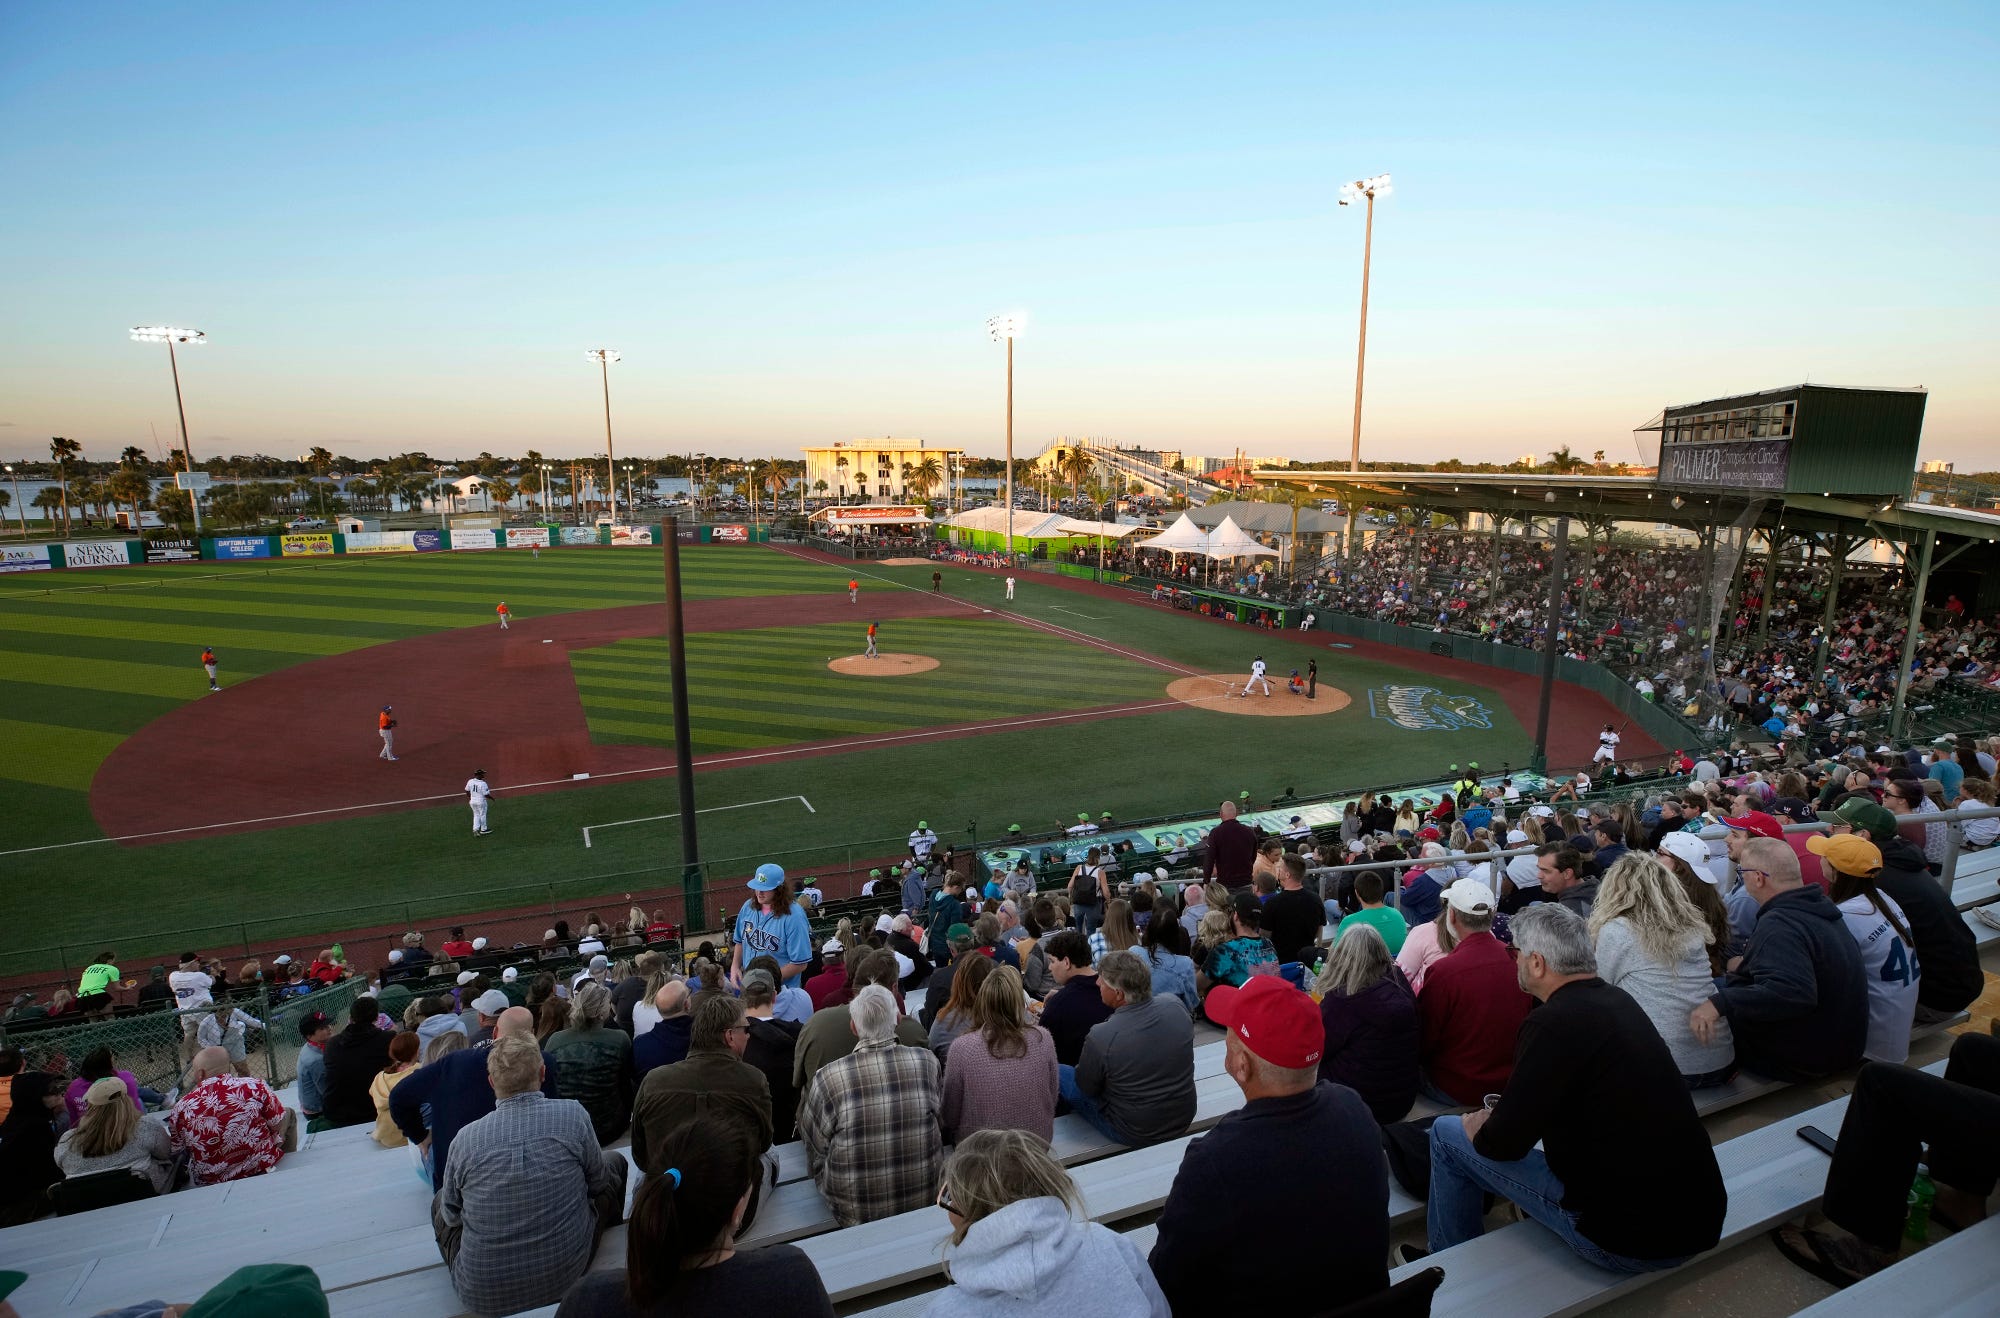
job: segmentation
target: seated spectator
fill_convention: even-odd
[[[1726,1022],[1719,1023],[1709,1043],[1698,1042],[1688,1024],[1689,1013],[1714,992],[1708,944],[1715,935],[1703,913],[1690,902],[1680,881],[1653,855],[1635,852],[1622,857],[1605,875],[1587,927],[1595,943],[1596,973],[1604,982],[1627,993],[1647,1016],[1674,1058],[1687,1089],[1723,1084],[1735,1072],[1734,1045]]]
[[[952,1283],[926,1310],[926,1318],[980,1318],[1001,1315],[1088,1314],[1095,1318],[1166,1318],[1167,1304],[1144,1256],[1121,1233],[1088,1220],[1074,1182],[1039,1138],[1019,1130],[994,1129],[975,1132],[960,1142],[945,1167],[937,1203],[946,1210],[952,1231],[947,1248],[947,1273]],[[1033,1267],[1021,1267],[1024,1257],[1034,1259]]]
[[[785,985],[781,978],[781,967],[775,958],[768,955],[761,955],[750,960],[745,971],[745,982],[750,973],[762,970],[779,985],[773,1007],[773,1014],[778,1019],[803,1025],[811,1016],[816,1008],[806,990],[800,985]]]
[[[1413,927],[1436,918],[1440,914],[1443,890],[1458,877],[1455,869],[1448,861],[1448,851],[1439,841],[1427,841],[1422,844],[1421,856],[1427,864],[1410,868],[1405,875],[1400,899],[1401,911]],[[1435,830],[1424,830],[1434,836]]]
[[[1196,969],[1190,954],[1190,943],[1184,926],[1173,918],[1151,920],[1142,934],[1143,957],[1152,976],[1155,993],[1177,998],[1192,1016],[1200,1009]]]
[[[614,1019],[619,1028],[636,1038],[639,1033],[634,1016],[641,1003],[650,999],[665,982],[666,957],[659,952],[650,950],[641,952],[631,961],[631,972],[619,980],[612,988]]]
[[[1063,1102],[1106,1137],[1131,1147],[1160,1142],[1185,1134],[1196,1108],[1191,1018],[1177,998],[1155,996],[1147,963],[1131,952],[1112,952],[1099,965],[1097,979],[1100,995],[1113,1014],[1089,1030],[1078,1064],[1058,1068]]]
[[[1037,1019],[1053,1040],[1059,1062],[1073,1066],[1079,1060],[1088,1031],[1111,1014],[1112,1009],[1100,998],[1087,938],[1077,930],[1061,930],[1042,940],[1051,979],[1057,988],[1043,1002]]]
[[[850,1226],[927,1206],[935,1196],[941,1159],[939,1067],[930,1049],[899,1047],[895,1035],[899,1013],[890,990],[873,982],[858,992],[847,1008],[855,1040],[853,1051],[818,1068],[802,1098],[799,1122],[808,1168],[839,1226]]]
[[[777,1020],[772,1012],[777,990],[767,977],[754,971],[747,975],[741,999],[746,1015],[747,1040],[741,1058],[764,1074],[769,1088],[773,1139],[781,1143],[794,1138],[798,1090],[793,1081],[797,1044],[803,1028],[799,1023]]]
[[[1600,881],[1599,875],[1586,872],[1586,858],[1575,849],[1561,842],[1543,845],[1537,852],[1537,876],[1540,881],[1540,897],[1533,900],[1556,901],[1582,918],[1587,918],[1595,901]]]
[[[851,1027],[851,1001],[816,1012],[800,1033],[795,1053],[794,1085],[802,1101],[816,1072],[828,1063],[853,1052],[856,1037]],[[893,993],[898,980],[898,966],[894,954],[885,949],[876,949],[863,959],[858,970],[860,988],[878,984]],[[915,1017],[900,1014],[893,1029],[899,1045],[928,1049],[927,1032]]]
[[[632,1123],[632,1157],[643,1172],[658,1176],[666,1165],[660,1152],[674,1134],[691,1125],[725,1123],[736,1126],[762,1159],[774,1142],[770,1088],[764,1073],[742,1059],[749,1040],[745,1009],[740,1001],[725,994],[703,994],[695,1006],[692,1044],[686,1059],[651,1071],[642,1085],[634,1105]],[[771,1161],[759,1187],[774,1183],[775,1161]],[[754,1219],[762,1194],[753,1197],[748,1216]],[[769,974],[759,974],[760,986],[769,988]]]
[[[1163,1206],[1149,1264],[1174,1313],[1186,1315],[1236,1313],[1252,1295],[1257,1313],[1318,1314],[1387,1289],[1387,1169],[1378,1128],[1358,1096],[1344,1087],[1317,1083],[1324,1040],[1319,1013],[1309,997],[1276,976],[1257,976],[1239,989],[1220,985],[1205,999],[1208,1016],[1226,1030],[1225,1071],[1241,1088],[1245,1103],[1188,1145]]]
[[[1475,879],[1459,880],[1446,893],[1446,913],[1456,944],[1450,953],[1432,966],[1417,999],[1422,1030],[1421,1053],[1425,1090],[1434,1100],[1452,1105],[1477,1105],[1485,1094],[1501,1091],[1510,1072],[1519,1028],[1534,1003],[1517,983],[1514,958],[1492,933],[1498,903],[1490,888]]]
[[[1873,882],[1877,891],[1900,910],[1914,944],[1915,959],[1921,966],[1915,1022],[1922,1025],[1950,1019],[1971,1004],[1983,991],[1985,982],[1976,938],[1937,879],[1930,874],[1922,851],[1896,833],[1896,818],[1885,808],[1852,798],[1837,805],[1833,814],[1820,816],[1836,835],[1851,832],[1871,840],[1880,850],[1882,865]]]
[[[450,1147],[460,1131],[494,1110],[494,1093],[486,1072],[486,1055],[492,1043],[475,1044],[424,1066],[390,1090],[389,1110],[406,1139],[420,1148],[422,1171],[429,1184],[438,1185],[438,1174],[447,1166]],[[494,1039],[517,1035],[531,1040],[534,1036],[534,1017],[525,1007],[509,1007],[495,1020]],[[554,1060],[543,1054],[543,1094],[556,1099]]]
[[[460,1301],[476,1315],[501,1315],[558,1301],[586,1271],[604,1230],[622,1220],[628,1165],[622,1157],[602,1154],[589,1112],[573,1100],[549,1098],[540,1090],[545,1078],[541,1052],[529,1038],[504,1035],[473,1055],[483,1057],[495,1100],[494,1110],[459,1131],[431,1208],[436,1240]]]
[[[994,969],[999,968],[993,960],[974,951],[966,954],[951,966],[949,995],[938,1008],[928,1031],[928,1044],[938,1055],[941,1063],[954,1041],[974,1028],[975,1005],[983,985]]]
[[[1835,1232],[1821,1226],[1783,1227],[1773,1234],[1780,1252],[1834,1286],[1846,1286],[1899,1261],[1912,1181],[1924,1162],[1935,1185],[1934,1215],[1948,1218],[1962,1229],[1983,1219],[2000,1170],[2000,1039],[1969,1033],[1956,1037],[1943,1078],[1904,1066],[1871,1062],[1862,1067],[1845,1111],[1820,1207]],[[1912,1313],[1923,1308],[1912,1292]]]
[[[1413,1105],[1419,1089],[1420,1030],[1416,999],[1373,922],[1345,928],[1315,982],[1326,1045],[1318,1066],[1319,1079],[1354,1089],[1379,1123],[1401,1120]]]
[[[1432,920],[1411,926],[1402,948],[1395,957],[1398,967],[1410,984],[1414,993],[1420,993],[1431,967],[1453,950],[1458,942],[1447,913],[1441,901],[1439,912]]]
[[[1701,915],[1709,933],[1707,948],[1711,977],[1721,977],[1729,959],[1740,954],[1748,942],[1737,937],[1710,858],[1708,844],[1692,833],[1682,832],[1667,835],[1656,855],[1675,876],[1684,894]]]
[[[1324,903],[1305,886],[1306,858],[1296,854],[1286,854],[1280,858],[1277,875],[1278,891],[1263,904],[1262,918],[1280,963],[1300,962],[1306,950],[1315,944],[1326,921]]]
[[[1053,1121],[1059,1096],[1058,1067],[1054,1044],[1047,1031],[1027,1020],[1023,1005],[1025,994],[1017,971],[998,965],[983,981],[973,1008],[973,1028],[951,1043],[945,1064],[940,1119],[947,1141],[984,1129],[1016,1129],[1031,1132],[1046,1141],[1053,1138]]]
[[[442,956],[447,960],[460,961],[473,955],[475,950],[471,941],[465,938],[463,927],[454,926],[449,930],[449,935],[440,948]]]
[[[798,1247],[783,1244],[748,1250],[736,1249],[761,1170],[759,1156],[738,1125],[700,1120],[674,1131],[657,1151],[666,1166],[659,1175],[648,1177],[637,1193],[627,1229],[625,1268],[591,1270],[573,1285],[556,1311],[557,1318],[658,1318],[742,1311],[777,1318],[832,1318],[833,1309],[815,1266]]]
[[[370,1091],[374,1078],[388,1063],[389,1032],[376,1027],[380,1013],[378,999],[363,995],[351,1004],[348,1026],[327,1040],[324,1049],[323,1116],[329,1129],[374,1122],[375,1110]]]
[[[1383,900],[1387,885],[1383,873],[1377,870],[1367,870],[1355,876],[1353,890],[1360,909],[1338,921],[1335,937],[1336,943],[1350,930],[1359,925],[1372,926],[1384,942],[1392,958],[1400,952],[1411,929],[1402,913],[1385,905]]]
[[[1754,836],[1741,844],[1739,869],[1745,889],[1759,908],[1747,951],[1708,1000],[1690,1012],[1689,1023],[1698,1043],[1712,1043],[1723,1020],[1730,1024],[1738,1064],[1751,1072],[1788,1083],[1807,1083],[1850,1068],[1861,1062],[1868,1032],[1868,1001],[1860,951],[1843,926],[1841,911],[1821,887],[1803,883],[1793,850],[1782,840]]]
[[[1239,987],[1255,974],[1277,974],[1279,962],[1275,946],[1262,934],[1262,907],[1253,892],[1239,892],[1233,897],[1230,911],[1231,937],[1210,952],[1197,978],[1197,985],[1204,998],[1215,985]]]
[[[600,983],[586,982],[573,991],[569,1006],[568,1026],[550,1037],[544,1047],[559,1065],[558,1096],[578,1101],[589,1114],[600,1144],[609,1144],[625,1131],[630,1117],[634,1083],[633,1040],[611,1024],[613,1011],[609,991]]]
[[[949,1000],[953,979],[960,967],[977,954],[974,933],[968,924],[959,923],[952,926],[943,940],[945,954],[925,984],[925,998],[917,1018],[927,1031]]]
[[[1093,963],[1099,961],[1106,952],[1128,950],[1139,943],[1139,929],[1134,919],[1132,902],[1123,898],[1113,898],[1105,903],[1102,924],[1088,935]]]
[[[69,1125],[76,1125],[84,1114],[84,1103],[87,1092],[97,1081],[112,1077],[122,1082],[135,1111],[144,1111],[148,1103],[157,1106],[162,1106],[163,1096],[152,1090],[139,1085],[132,1072],[118,1068],[110,1047],[98,1046],[86,1053],[80,1065],[78,1078],[70,1082],[65,1091],[65,1104]]]
[[[301,1018],[298,1025],[302,1042],[298,1055],[296,1088],[300,1112],[309,1132],[329,1128],[323,1115],[325,1074],[324,1049],[333,1032],[332,1022],[324,1012],[312,1011]]]
[[[828,958],[822,971],[806,980],[804,987],[815,1011],[846,1001],[848,994],[848,978],[852,963],[856,964],[870,949],[863,943],[847,948],[836,939],[829,939],[821,948],[822,954]]]
[[[383,1148],[404,1147],[408,1142],[390,1114],[390,1097],[394,1088],[416,1072],[419,1047],[418,1035],[403,1031],[392,1038],[389,1050],[390,1062],[371,1084],[371,1096],[378,1114],[370,1137]],[[505,1010],[503,997],[499,1010]]]
[[[263,1081],[236,1075],[224,1049],[210,1046],[196,1053],[190,1073],[193,1085],[181,1098],[167,1119],[175,1149],[188,1152],[191,1177],[196,1185],[212,1184],[264,1174],[277,1165],[286,1149],[295,1146],[295,1115],[286,1109]]]
[[[932,963],[922,947],[912,935],[914,926],[911,915],[899,914],[892,919],[887,948],[899,957],[899,989],[906,993],[925,985],[933,970]],[[849,985],[853,984],[852,971]]]
[[[1868,1006],[1868,1028],[1864,1054],[1869,1060],[1900,1063],[1906,1060],[1920,983],[1920,967],[1911,949],[1913,940],[1900,907],[1881,893],[1873,881],[1881,866],[1881,851],[1864,836],[1849,833],[1830,836],[1810,835],[1807,847],[1818,857],[1846,929],[1860,951]]]
[[[114,1076],[93,1081],[86,1091],[82,1118],[56,1142],[55,1159],[65,1177],[73,1178],[122,1168],[147,1180],[156,1195],[172,1188],[174,1153],[166,1124],[157,1116],[139,1113],[122,1079]]]
[[[669,979],[658,991],[654,1000],[656,1022],[650,1029],[634,1038],[632,1046],[632,1062],[636,1081],[640,1081],[654,1068],[680,1061],[687,1054],[692,1026],[687,982]],[[641,1021],[640,1014],[635,1009],[635,1025]]]
[[[1547,903],[1529,906],[1512,921],[1521,981],[1542,1005],[1520,1028],[1518,1057],[1492,1108],[1440,1116],[1430,1129],[1431,1182],[1427,1205],[1429,1250],[1442,1251],[1481,1234],[1487,1192],[1512,1200],[1525,1215],[1549,1228],[1583,1259],[1599,1267],[1630,1273],[1668,1269],[1717,1245],[1728,1200],[1712,1147],[1682,1083],[1674,1058],[1632,997],[1597,978],[1586,923],[1567,909]]]
[[[58,1144],[56,1123],[65,1103],[56,1078],[45,1072],[23,1070],[11,1077],[11,1105],[0,1125],[0,1226],[11,1226],[35,1220],[50,1210],[47,1189],[64,1178],[55,1156]]]

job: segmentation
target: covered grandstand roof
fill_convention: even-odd
[[[1228,517],[1244,530],[1254,533],[1290,534],[1293,529],[1293,508],[1290,504],[1245,500],[1230,500],[1210,503],[1190,510],[1187,515],[1199,526],[1212,529]],[[1297,530],[1303,534],[1333,534],[1341,531],[1344,524],[1342,519],[1322,512],[1316,507],[1297,508]]]

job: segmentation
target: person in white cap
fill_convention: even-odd
[[[1503,868],[1498,893],[1502,913],[1510,915],[1523,905],[1540,898],[1540,881],[1537,856],[1531,851],[1525,854],[1508,858]],[[1506,836],[1506,849],[1512,850],[1529,847],[1530,839],[1523,830],[1513,829]]]
[[[1513,954],[1491,933],[1499,905],[1490,888],[1474,879],[1461,879],[1444,893],[1446,919],[1455,941],[1452,951],[1430,966],[1417,999],[1422,1026],[1421,1057],[1424,1090],[1432,1099],[1454,1106],[1477,1106],[1486,1094],[1501,1091],[1511,1073],[1517,1035],[1533,1003],[1516,981]]]
[[[610,963],[608,957],[600,952],[591,956],[586,968],[572,977],[570,984],[572,993],[586,981],[593,981],[608,988],[609,969]]]

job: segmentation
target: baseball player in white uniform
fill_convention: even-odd
[[[487,825],[489,798],[491,789],[483,770],[477,770],[465,785],[472,814],[474,836],[482,836],[491,832]]]
[[[1620,734],[1615,731],[1612,724],[1607,723],[1598,736],[1599,746],[1593,756],[1593,763],[1610,762],[1615,761],[1618,746],[1621,740]]]
[[[1261,685],[1267,698],[1271,697],[1273,693],[1268,679],[1266,662],[1261,655],[1254,659],[1249,677],[1241,694],[1245,699],[1249,696],[1252,686]]]
[[[1015,578],[1009,576],[1005,581],[1005,599],[1012,602],[1015,598]]]

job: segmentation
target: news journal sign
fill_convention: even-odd
[[[1657,484],[1665,486],[1782,492],[1787,488],[1790,440],[1782,439],[1739,440],[1663,445]]]
[[[65,542],[62,547],[65,566],[71,568],[128,567],[130,560],[124,541],[94,541],[90,542]]]

